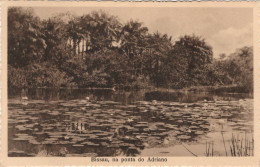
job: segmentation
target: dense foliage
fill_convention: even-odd
[[[253,85],[253,54],[252,47],[246,47],[239,49],[231,55],[226,56],[223,54],[220,59],[213,59],[213,54],[211,46],[203,39],[194,35],[190,36],[186,35],[173,42],[170,36],[157,32],[153,34],[138,21],[131,20],[125,24],[120,23],[117,17],[108,14],[102,11],[96,11],[82,16],[76,17],[68,13],[58,15],[43,21],[35,15],[32,9],[12,7],[8,11],[8,87],[66,87],[70,86],[77,87],[95,87],[142,88],[151,87],[182,88],[194,86],[205,86],[236,85],[242,87],[247,91],[252,91]]]

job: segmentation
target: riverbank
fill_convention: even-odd
[[[219,92],[236,93],[253,93],[253,90],[249,90],[249,89],[243,86],[233,85],[226,85],[224,86],[201,86],[186,88],[184,88],[184,90],[198,92],[196,91],[212,92],[219,93]]]
[[[175,89],[165,88],[159,88],[152,86],[142,88],[130,87],[122,87],[118,88],[114,87],[111,88],[107,87],[87,87],[83,88],[75,87],[46,87],[28,88],[31,89],[68,89],[75,90],[73,89],[91,90],[95,90],[122,91],[144,90],[156,91],[165,92],[201,92],[220,93],[224,93],[222,92],[229,93],[248,93],[251,95],[253,95],[253,90],[250,90],[244,87],[235,85],[226,85],[224,86],[194,86],[186,88]],[[13,88],[9,88],[9,90],[18,91],[24,89],[28,89],[26,88],[15,88],[11,87]]]

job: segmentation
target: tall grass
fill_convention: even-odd
[[[214,142],[212,141],[210,142],[206,142],[206,155],[207,157],[212,156],[213,158],[214,154]]]
[[[222,134],[223,144],[225,151],[226,156],[230,156],[229,155],[236,157],[243,156],[254,156],[254,141],[253,136],[249,137],[246,132],[244,136],[239,136],[239,134],[235,135],[232,132],[232,136],[231,139],[228,140],[229,146],[229,151],[227,147],[226,148],[225,140],[223,134],[224,133],[220,133]],[[206,140],[206,151],[205,153],[207,157],[212,156],[214,156],[214,142],[207,142]]]
[[[240,137],[239,135],[235,136],[232,132],[232,136],[230,140],[229,139],[230,152],[231,156],[254,156],[254,141],[253,137],[251,138],[248,137],[246,133],[245,132],[245,136],[241,138]]]
[[[224,138],[224,132],[222,129],[221,133],[224,146],[225,150],[226,157],[228,155],[227,152],[226,146]],[[223,125],[222,128],[223,129]]]

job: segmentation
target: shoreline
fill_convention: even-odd
[[[98,87],[37,87],[19,88],[15,88],[13,87],[8,89],[20,90],[25,89],[66,89],[77,90],[75,89],[84,90],[102,90],[121,91],[131,91],[148,90],[152,91],[171,92],[211,92],[220,93],[222,92],[236,94],[253,94],[254,91],[249,91],[244,89],[246,88],[240,86],[234,85],[228,85],[224,86],[193,86],[185,88],[176,89],[172,88],[163,88],[161,87],[157,88],[152,86],[144,88],[114,88],[116,87],[111,88],[107,87],[108,88]]]

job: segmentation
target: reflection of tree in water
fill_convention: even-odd
[[[80,99],[84,99],[89,96],[91,100],[96,101],[113,101],[120,102],[124,104],[130,104],[136,101],[151,101],[153,100],[162,101],[191,102],[202,101],[205,99],[209,101],[214,100],[223,100],[228,101],[233,100],[237,100],[250,97],[248,94],[232,94],[213,92],[192,92],[164,91],[157,91],[141,90],[137,91],[135,90],[127,91],[119,90],[114,92],[114,91],[107,89],[63,89],[40,88],[36,89],[12,89],[8,90],[8,98],[16,98],[20,99],[23,93],[31,100],[44,100],[48,101],[55,100],[65,100]]]

